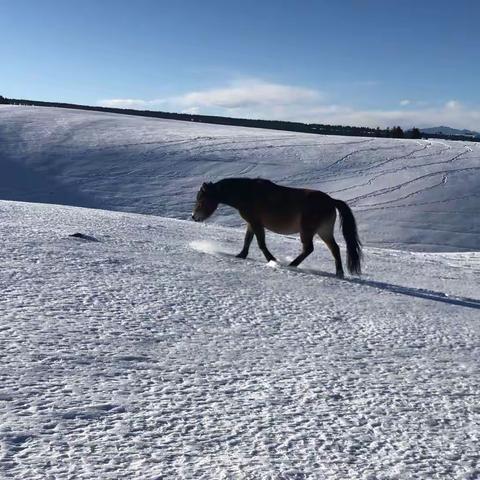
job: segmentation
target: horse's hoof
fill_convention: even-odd
[[[248,256],[247,255],[240,253],[236,255],[236,258],[244,259]]]
[[[343,279],[344,277],[344,272],[336,272],[336,277],[340,279]]]

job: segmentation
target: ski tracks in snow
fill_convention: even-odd
[[[173,121],[61,109],[5,106],[0,110],[1,146],[5,174],[0,182],[0,196],[14,200],[52,202],[185,218],[190,212],[201,182],[236,176],[262,177],[293,186],[317,188],[356,205],[362,236],[369,244],[403,246],[407,248],[447,250],[479,249],[478,229],[464,212],[478,210],[478,145],[452,141],[364,138],[315,135]],[[221,207],[215,221],[225,225],[238,226],[237,215]],[[445,229],[445,235],[438,236],[438,229]],[[425,204],[433,214],[426,216]],[[426,230],[425,220],[431,228]]]

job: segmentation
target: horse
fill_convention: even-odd
[[[268,261],[276,260],[267,247],[265,241],[265,229],[283,235],[300,233],[300,239],[303,247],[302,252],[288,265],[295,268],[314,251],[313,239],[316,233],[324,241],[335,259],[336,275],[343,279],[344,273],[339,247],[334,238],[334,229],[337,209],[340,215],[342,231],[346,243],[348,271],[352,274],[361,274],[362,245],[359,238],[355,219],[350,208],[344,201],[335,199],[322,191],[304,188],[295,188],[278,185],[269,180],[258,178],[225,178],[215,183],[209,182],[203,183],[197,194],[192,220],[200,222],[210,217],[221,203],[236,209],[247,224],[243,248],[236,256],[243,259],[247,257],[252,240],[255,235],[259,247]]]

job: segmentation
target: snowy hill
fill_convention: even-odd
[[[229,176],[263,176],[287,185],[317,188],[349,202],[358,218],[361,236],[366,244],[421,251],[461,251],[480,250],[480,223],[478,214],[480,202],[480,145],[466,142],[382,139],[326,136],[212,125],[53,108],[2,106],[0,110],[0,198],[5,199],[75,205],[158,215],[184,219],[189,216],[197,188],[205,180],[216,180]],[[239,226],[238,214],[223,207],[212,220],[218,224]]]
[[[425,133],[437,134],[452,135],[467,135],[476,136],[480,137],[480,132],[473,131],[466,129],[457,129],[445,126],[437,126],[439,127],[422,128],[421,131]]]
[[[325,248],[317,249],[303,270],[269,267],[254,248],[251,260],[241,261],[226,254],[238,251],[243,237],[242,230],[142,215],[48,205],[0,201],[0,250],[2,254],[0,312],[0,478],[25,479],[161,479],[394,479],[427,478],[477,479],[479,471],[480,307],[479,292],[480,253],[416,253],[367,248],[365,277],[341,281],[332,276],[333,262]],[[298,252],[297,240],[273,235],[268,244],[282,261]],[[67,169],[79,168],[80,154],[74,148],[75,160]],[[89,235],[91,240],[72,237],[75,232]],[[87,184],[81,176],[78,192]],[[95,194],[107,195],[99,186]]]
[[[0,108],[0,287],[0,479],[262,479],[311,480],[445,478],[468,480],[479,479],[480,383],[480,251],[479,200],[480,145],[460,142],[393,140],[307,135],[58,109],[8,106]],[[281,264],[267,264],[255,246],[248,261],[233,258],[244,240],[237,213],[223,207],[208,225],[185,221],[191,212],[196,191],[202,182],[228,176],[264,176],[285,184],[317,187],[352,204],[366,248],[363,277],[335,279],[333,258],[320,243],[298,271],[284,267],[300,250],[298,238],[268,235],[267,243]]]

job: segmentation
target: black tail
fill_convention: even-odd
[[[347,248],[347,263],[348,269],[351,274],[361,274],[361,264],[362,254],[361,247],[362,245],[359,239],[355,218],[349,206],[344,202],[340,200],[334,200],[336,208],[337,208],[340,214],[342,230],[343,235],[345,239]]]

